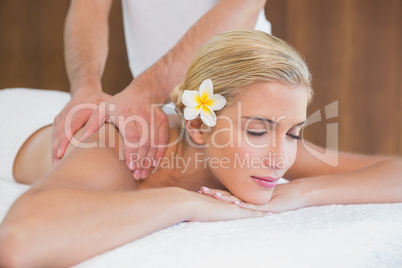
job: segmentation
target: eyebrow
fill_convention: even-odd
[[[252,119],[268,122],[270,124],[277,125],[277,122],[266,118],[260,117],[256,117],[242,116],[242,118],[248,119]],[[299,126],[305,125],[304,124],[308,121],[306,120],[303,121],[294,125],[292,128]]]

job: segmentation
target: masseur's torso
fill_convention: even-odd
[[[154,63],[170,50],[189,29],[195,23],[206,13],[220,1],[216,0],[202,0],[198,1],[188,0],[122,0],[123,10],[123,17],[125,36],[130,68],[133,76],[140,74]],[[264,31],[270,33],[271,29],[270,24],[266,19],[263,11],[261,11],[256,24],[255,29]]]

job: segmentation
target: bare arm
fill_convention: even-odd
[[[238,201],[238,207],[275,212],[282,212],[312,206],[336,204],[392,203],[402,202],[402,160],[399,158],[368,156],[341,152],[337,156],[335,151],[329,151],[318,159],[309,153],[300,141],[298,144],[298,152],[296,161],[284,177],[291,182],[277,185],[268,204],[264,205],[256,205],[244,203],[236,197],[225,191],[214,190],[202,191],[202,193],[220,200],[228,202]],[[324,152],[323,148],[307,142],[307,146],[317,151]],[[329,159],[334,159],[334,157],[339,159],[338,164],[333,166],[327,164]],[[216,191],[223,194],[219,196],[215,195]]]
[[[255,0],[251,2],[247,0],[222,0],[192,26],[189,30],[167,54],[141,75],[141,79],[146,81],[146,86],[158,103],[164,103],[168,98],[173,87],[183,80],[188,64],[195,52],[206,42],[217,34],[234,29],[252,29],[255,25],[259,13],[264,7],[266,0]],[[108,15],[113,0],[92,0],[82,1],[72,0],[67,17],[65,29],[65,56],[67,71],[70,80],[72,95],[80,88],[90,89],[89,85],[95,85],[100,90],[100,81],[105,65],[108,49]]]
[[[396,202],[402,202],[402,161],[400,158],[369,156],[340,152],[337,156],[335,151],[329,151],[319,159],[310,154],[300,141],[299,141],[296,161],[284,177],[290,180],[288,184],[277,185],[274,191],[271,201],[263,209],[278,212],[291,210],[311,206],[337,204],[391,203]],[[312,149],[323,152],[324,149],[310,143],[305,143]],[[335,158],[339,160],[337,165],[332,166],[328,164],[328,160]],[[251,208],[254,206],[241,206]]]
[[[310,154],[305,148],[301,142],[299,142],[297,159],[294,165],[287,174],[287,178],[292,179],[301,178],[297,183],[302,186],[306,196],[307,205],[311,206],[315,205],[338,204],[372,203],[402,202],[402,159],[390,157],[371,156],[340,152],[338,156],[335,151],[329,151],[319,159]],[[333,166],[326,163],[330,158],[339,160],[337,165]],[[317,151],[323,149],[308,142],[307,145]]]
[[[260,216],[265,213],[241,209],[229,203],[223,203],[202,195],[177,188],[165,188],[134,191],[135,184],[125,163],[117,157],[120,138],[113,149],[107,144],[101,144],[100,148],[85,149],[81,148],[74,149],[40,181],[18,199],[13,205],[0,226],[0,266],[15,267],[71,266],[91,257],[144,236],[148,234],[182,221],[201,221],[224,220]],[[106,133],[118,137],[116,129],[112,126]],[[94,135],[88,138],[87,142],[98,142],[109,138],[94,139]],[[106,124],[100,131],[110,125]]]
[[[71,266],[98,254],[179,222],[190,219],[186,205],[186,200],[178,188],[149,190],[137,192],[122,192],[94,191],[65,188],[59,188],[40,192],[30,191],[20,198],[15,204],[1,227],[3,238],[1,242],[5,248],[0,250],[0,255],[3,261],[9,260],[10,267],[20,267]]]
[[[266,0],[221,0],[217,5],[210,10],[194,24],[172,49],[152,66],[133,81],[132,85],[141,88],[145,88],[150,92],[157,103],[165,103],[169,98],[173,87],[182,82],[184,78],[188,65],[196,51],[204,44],[216,35],[230,30],[239,29],[253,29],[256,23],[259,13],[264,7]]]
[[[66,19],[64,36],[65,48],[65,59],[67,72],[70,82],[70,89],[73,96],[79,90],[91,91],[96,90],[101,90],[101,78],[103,73],[108,52],[108,17],[112,2],[112,0],[88,0],[84,1],[76,0],[72,0],[70,6]]]
[[[134,179],[145,179],[148,175],[149,169],[135,166],[135,162],[130,163],[130,155],[138,154],[140,159],[148,158],[158,162],[165,153],[165,147],[154,148],[150,144],[161,145],[166,145],[168,138],[167,118],[160,109],[153,109],[154,114],[151,115],[151,104],[165,103],[169,98],[171,92],[176,85],[183,82],[187,68],[194,54],[200,47],[214,36],[225,31],[236,29],[250,29],[254,27],[259,13],[265,5],[266,0],[222,0],[210,10],[194,24],[172,49],[152,66],[134,79],[126,89],[107,101],[106,106],[113,103],[117,108],[113,111],[106,110],[103,114],[94,113],[85,126],[85,136],[89,135],[98,129],[107,119],[122,115],[126,118],[135,114],[149,122],[146,131],[140,134],[139,129],[145,129],[137,124],[131,123],[121,127],[119,122],[112,121],[126,140],[133,144],[137,143],[145,133],[153,133],[140,148],[125,147],[126,164],[132,170]]]
[[[51,154],[55,164],[64,156],[69,140],[65,132],[65,123],[71,121],[70,133],[75,134],[81,127],[85,125],[92,113],[92,109],[81,109],[74,114],[74,121],[69,116],[69,112],[78,105],[90,105],[95,106],[102,102],[106,101],[110,96],[102,91],[101,79],[104,69],[108,51],[108,17],[112,0],[71,0],[70,7],[65,21],[64,42],[65,60],[67,72],[70,83],[70,90],[72,97],[70,101],[56,117],[54,121],[52,149]]]

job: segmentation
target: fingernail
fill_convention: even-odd
[[[139,180],[140,178],[140,171],[139,170],[135,170],[134,174],[134,178],[135,180]]]
[[[210,189],[206,187],[202,186],[204,187],[201,187],[203,191],[207,192],[211,190]]]
[[[86,137],[85,131],[84,131],[80,139],[79,140],[81,143]]]
[[[222,194],[218,192],[216,192],[215,195],[219,197],[223,195]]]
[[[236,200],[231,203],[238,205],[240,204],[240,202]]]
[[[264,214],[269,215],[273,215],[273,213],[271,212],[267,212]]]
[[[135,167],[134,164],[135,166],[135,161],[131,161],[129,165],[130,170],[134,171]]]
[[[155,167],[159,166],[160,162],[161,162],[161,158],[157,159],[159,160],[153,160],[157,162],[155,162]]]
[[[147,170],[143,170],[141,173],[141,178],[144,179],[147,177],[147,172],[148,174]]]
[[[152,163],[152,167],[156,167],[158,163],[158,161],[157,160],[153,160]]]
[[[61,148],[58,148],[57,153],[57,157],[60,158],[62,157],[61,152]]]

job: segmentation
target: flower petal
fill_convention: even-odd
[[[216,111],[222,109],[226,104],[226,99],[222,96],[218,94],[213,94],[215,95],[210,96],[208,100],[205,103],[209,108]]]
[[[213,84],[211,80],[212,79],[205,79],[201,84],[199,88],[199,95],[203,101],[206,101],[209,97],[213,95]]]
[[[185,106],[190,107],[195,107],[201,104],[201,99],[198,91],[190,90],[184,90],[183,94],[182,95],[182,101]]]
[[[197,117],[201,110],[201,105],[200,105],[196,107],[186,107],[184,110],[184,118],[187,120],[191,120]]]
[[[200,110],[200,115],[202,122],[208,126],[212,127],[216,125],[217,119],[215,114],[208,106],[204,105],[202,105],[202,107]]]

